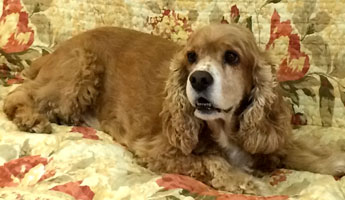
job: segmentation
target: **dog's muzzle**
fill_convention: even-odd
[[[196,109],[204,113],[221,112],[229,113],[232,109],[232,107],[231,107],[227,109],[221,109],[216,107],[209,101],[205,98],[204,97],[200,97],[196,100],[195,105]]]
[[[209,72],[205,71],[194,71],[190,76],[189,80],[193,89],[197,92],[202,92],[206,90],[207,88],[213,84],[213,78],[211,74]]]
[[[199,97],[196,99],[195,104],[196,109],[201,112],[205,114],[208,114],[216,112],[228,112],[232,110],[232,107],[229,108],[224,110],[216,107],[206,96],[205,98],[205,93],[207,93],[207,89],[213,84],[214,80],[212,76],[209,72],[205,71],[197,70],[190,75],[189,80],[192,87]]]

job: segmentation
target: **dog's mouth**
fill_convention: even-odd
[[[232,107],[229,108],[224,110],[219,108],[215,107],[210,101],[203,97],[199,97],[201,98],[198,98],[195,104],[196,109],[201,112],[204,113],[222,112],[226,112],[226,113],[232,110]]]
[[[212,103],[205,98],[201,97],[199,98],[198,98],[195,104],[196,105],[196,109],[200,110],[198,111],[206,112],[210,112],[215,111],[219,112],[222,111],[218,108],[214,107]]]

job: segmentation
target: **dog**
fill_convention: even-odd
[[[289,107],[280,94],[275,75],[275,65],[267,52],[260,50],[255,41],[253,34],[247,29],[238,25],[212,24],[195,31],[183,47],[172,42],[153,35],[116,27],[104,27],[84,32],[60,44],[55,51],[36,60],[22,73],[26,78],[24,83],[8,94],[5,100],[3,108],[8,118],[14,122],[21,131],[44,133],[52,133],[51,122],[70,125],[86,124],[108,133],[118,142],[124,145],[138,157],[138,161],[152,171],[159,173],[176,173],[193,177],[215,188],[236,193],[257,194],[267,194],[267,186],[253,175],[257,171],[265,171],[281,167],[289,168],[333,175],[342,175],[345,171],[345,153],[318,146],[318,141],[313,140],[297,141],[293,140],[290,122],[291,113]]]

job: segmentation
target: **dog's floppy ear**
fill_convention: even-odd
[[[265,154],[274,152],[283,145],[285,136],[290,130],[289,109],[284,104],[282,97],[278,95],[277,83],[275,73],[275,67],[274,63],[266,52],[255,53],[255,62],[253,70],[253,81],[254,85],[249,98],[250,99],[250,103],[240,116],[240,126],[239,137],[244,148],[251,153],[261,153]]]
[[[185,154],[190,154],[196,146],[198,142],[198,137],[203,124],[203,122],[195,117],[193,113],[194,111],[193,107],[190,104],[186,95],[186,85],[188,76],[188,72],[185,66],[184,51],[181,51],[176,55],[171,63],[170,68],[170,72],[169,77],[166,84],[165,93],[165,98],[163,104],[163,109],[161,113],[163,121],[163,132],[167,135],[170,144],[178,148]]]

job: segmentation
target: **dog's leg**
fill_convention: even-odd
[[[57,121],[63,124],[71,125],[75,125],[83,122],[83,116],[88,110],[91,107],[96,103],[101,85],[104,68],[98,61],[97,57],[89,51],[77,47],[67,54],[64,54],[64,57],[59,59],[64,60],[59,65],[55,75],[47,78],[53,78],[46,85],[36,92],[36,100],[41,111],[47,113],[48,118],[52,121]],[[36,79],[40,79],[40,73]]]
[[[173,173],[190,176],[211,186],[217,189],[223,190],[236,193],[263,195],[271,194],[269,186],[253,176],[244,172],[236,167],[231,166],[227,160],[223,157],[222,157],[217,146],[210,146],[204,151],[198,153],[200,154],[185,154],[178,148],[171,146],[167,138],[162,138],[163,134],[158,134],[152,137],[146,137],[149,135],[138,135],[131,137],[129,137],[121,126],[114,121],[109,121],[108,127],[104,122],[103,125],[103,129],[115,138],[117,142],[126,145],[138,158],[138,162],[152,171],[159,173]]]
[[[272,193],[269,188],[269,186],[257,178],[253,176],[248,174],[237,168],[232,166],[223,158],[219,156],[206,156],[203,158],[203,162],[207,169],[211,174],[212,178],[209,182],[214,188],[223,190],[235,193],[239,193],[257,195],[271,195]]]
[[[44,133],[50,133],[52,130],[51,125],[47,117],[39,112],[34,102],[32,95],[32,82],[27,82],[22,85],[18,87],[8,95],[4,102],[4,108],[3,106],[4,111],[8,118],[14,122],[21,131],[35,132]]]
[[[193,177],[206,183],[217,189],[235,193],[262,195],[267,195],[271,194],[269,186],[258,179],[233,167],[222,157],[218,155],[185,155],[176,151],[175,153],[158,156],[154,158],[146,159],[147,167],[155,172],[176,173]]]
[[[9,94],[4,103],[4,110],[7,115],[22,131],[39,132],[43,132],[47,133],[51,132],[51,127],[48,121],[55,122],[60,122],[66,124],[77,124],[82,122],[82,115],[90,106],[94,104],[97,99],[104,69],[102,64],[98,63],[97,57],[90,52],[81,48],[76,48],[65,52],[57,51],[50,55],[47,55],[39,59],[30,71],[30,69],[26,72],[32,80],[28,80]],[[48,65],[39,66],[40,63]]]
[[[320,144],[317,139],[309,138],[304,138],[297,141],[289,142],[283,150],[284,157],[283,162],[285,167],[293,169],[313,172],[317,173],[326,174],[337,176],[345,175],[345,151],[339,148],[331,148],[328,146]]]
[[[42,67],[47,66],[49,66],[53,64],[54,60],[50,58],[52,57],[52,55],[48,55],[50,54],[43,56],[38,59],[34,60],[31,64],[30,67],[24,69],[21,73],[22,76],[28,79],[34,80],[36,78]]]

